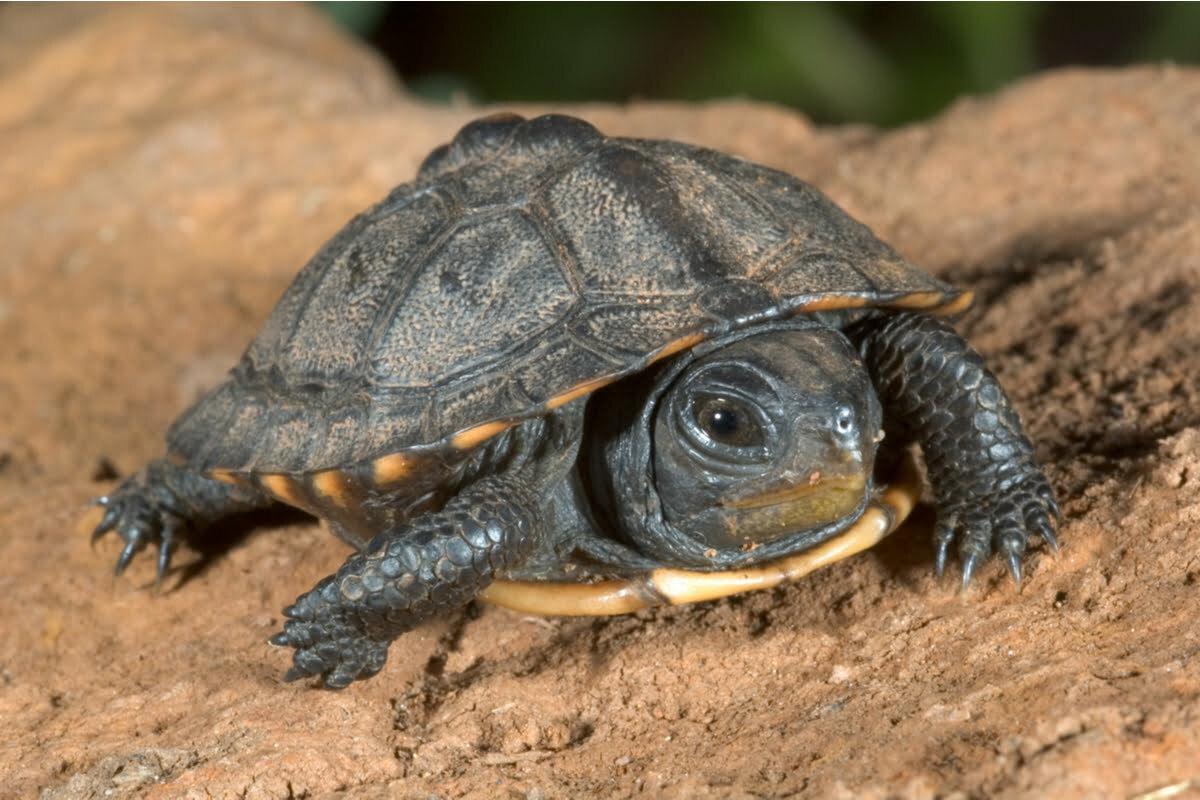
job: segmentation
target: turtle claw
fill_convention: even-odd
[[[1025,481],[1001,491],[991,498],[975,498],[969,508],[960,503],[942,511],[934,533],[935,555],[935,569],[940,577],[945,566],[951,542],[956,541],[962,570],[961,589],[966,590],[982,563],[995,551],[1000,555],[1019,590],[1023,580],[1022,562],[1030,535],[1038,535],[1053,551],[1058,549],[1053,520],[1058,519],[1058,509],[1040,472],[1036,472]]]
[[[134,556],[139,549],[141,542],[136,538],[130,538],[126,542],[117,561],[114,572],[115,577],[121,576],[131,562]]]
[[[137,475],[125,482],[113,493],[96,498],[93,503],[105,507],[105,513],[91,533],[92,544],[110,532],[116,532],[125,543],[115,564],[114,575],[121,577],[139,551],[157,541],[157,552],[155,587],[159,587],[169,568],[178,535],[185,523],[184,519],[161,504],[152,489]]]
[[[345,688],[355,681],[373,676],[380,671],[386,662],[389,640],[381,641],[366,635],[347,615],[326,608],[323,584],[319,584],[313,591],[300,597],[296,604],[284,609],[284,630],[271,636],[267,642],[274,646],[294,648],[293,663],[284,676],[285,683],[316,676],[322,687],[336,690]]]
[[[947,514],[938,519],[934,536],[935,546],[935,568],[936,574],[939,579],[943,577],[949,554],[950,545],[955,539],[957,523],[957,515]]]
[[[1021,566],[1021,554],[1011,551],[1007,551],[1004,556],[1011,575],[1019,590],[1021,586],[1022,579]]]
[[[1058,553],[1059,545],[1054,530],[1056,524],[1061,524],[1061,513],[1056,503],[1052,500],[1033,503],[1026,507],[1025,514],[1026,527],[1033,533],[1037,534],[1054,552]]]
[[[1044,523],[1037,526],[1035,529],[1044,542],[1056,553],[1060,550],[1059,545],[1053,529],[1050,525]]]
[[[976,554],[972,553],[964,557],[962,561],[962,576],[961,580],[960,591],[965,592],[968,588],[978,565],[982,559]]]
[[[156,590],[161,587],[162,582],[167,572],[175,550],[177,537],[183,524],[177,517],[172,515],[163,518],[163,526],[160,532],[156,567],[155,586]]]
[[[115,528],[120,518],[118,509],[110,505],[110,497],[106,495],[94,499],[91,504],[101,506],[105,508],[105,512],[100,521],[93,530],[90,539],[92,545],[107,533]]]

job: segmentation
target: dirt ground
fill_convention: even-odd
[[[817,128],[790,111],[746,102],[565,107],[611,133],[687,139],[777,166],[815,183],[914,261],[979,293],[960,326],[1008,386],[1062,504],[1061,553],[1034,552],[1020,592],[992,562],[964,597],[932,577],[928,507],[881,547],[783,588],[692,606],[603,619],[533,618],[483,604],[402,637],[381,675],[338,694],[281,682],[289,654],[266,645],[284,605],[341,562],[346,548],[304,517],[273,517],[181,554],[161,593],[152,591],[154,559],[144,556],[114,581],[115,537],[91,547],[81,521],[87,502],[159,452],[168,422],[232,364],[305,259],[352,215],[413,174],[423,155],[482,109],[431,107],[408,98],[382,64],[303,7],[150,6],[74,9],[11,4],[0,10],[0,635],[0,797],[146,798],[987,797],[1200,797],[1200,105],[1200,71],[1171,66],[1048,73],[990,97],[961,100],[935,120],[886,133],[863,127]]]

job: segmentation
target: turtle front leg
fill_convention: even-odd
[[[320,675],[326,688],[338,689],[377,673],[385,663],[389,644],[401,634],[435,616],[464,606],[496,577],[496,573],[519,562],[533,549],[539,531],[535,493],[511,477],[489,477],[467,488],[440,511],[422,515],[399,527],[376,536],[363,551],[350,556],[335,574],[326,577],[283,612],[287,618],[283,631],[270,638],[270,644],[295,648],[293,663],[284,680]]]
[[[979,564],[995,550],[1001,553],[1018,585],[1021,578],[1021,563],[1029,534],[1034,533],[1057,549],[1053,522],[1061,517],[1051,490],[1007,395],[979,355],[949,325],[923,314],[901,313],[862,321],[849,332],[858,341],[865,364],[883,403],[887,433],[921,445],[939,513],[935,533],[937,573],[942,575],[951,543],[957,540],[964,588]]]
[[[116,563],[115,573],[120,576],[138,551],[153,542],[158,544],[157,580],[161,581],[167,570],[178,534],[186,528],[203,528],[224,517],[269,506],[274,502],[257,490],[220,482],[161,458],[148,463],[144,469],[129,478],[110,494],[97,498],[95,502],[105,508],[104,516],[91,534],[94,541],[110,531],[116,531],[126,543]]]

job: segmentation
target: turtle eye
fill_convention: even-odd
[[[721,396],[705,396],[698,399],[692,408],[695,424],[704,435],[713,442],[727,446],[741,448],[764,445],[763,432],[754,415],[744,404],[732,398]]]
[[[854,413],[853,409],[845,405],[841,405],[837,410],[835,418],[835,427],[840,434],[847,435],[854,431],[855,424]]]

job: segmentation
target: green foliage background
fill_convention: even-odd
[[[1069,64],[1124,64],[1153,61],[1200,62],[1200,3],[771,3],[348,3],[320,4],[334,19],[380,49],[393,63],[411,90],[439,100],[463,96],[481,102],[599,100],[622,101],[637,97],[695,100],[714,97],[741,96],[784,103],[825,122],[862,121],[889,126],[931,115],[959,94],[988,92],[1038,69]]]

